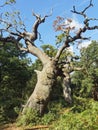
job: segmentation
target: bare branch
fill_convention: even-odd
[[[35,12],[33,10],[32,15],[36,17],[36,19],[40,18],[41,16],[39,14],[35,14]]]
[[[98,29],[98,26],[90,26],[89,23],[91,21],[98,20],[98,19],[94,18],[88,18],[86,14],[85,15],[86,10],[92,6],[93,6],[92,1],[93,0],[90,0],[90,4],[82,11],[80,12],[76,11],[76,9],[74,5],[73,8],[72,12],[83,16],[84,18],[84,22],[83,20],[84,26],[81,28],[80,28],[76,34],[72,36],[70,32],[71,31],[71,27],[70,29],[69,27],[69,32],[67,36],[66,38],[65,36],[65,43],[63,45],[58,51],[55,57],[56,59],[60,59],[59,58],[61,54],[65,48],[69,47],[69,43],[71,43],[78,40],[89,40],[90,38],[91,37],[86,38],[88,37],[83,37],[82,34],[86,32],[88,30],[93,30]],[[70,25],[68,26],[70,27]],[[67,29],[66,27],[65,29]]]
[[[91,37],[82,37],[81,35],[81,40],[90,40]]]
[[[12,25],[12,24],[8,22],[7,21],[2,19],[1,17],[0,20],[0,21],[6,24],[7,25],[7,29],[13,26]]]
[[[45,22],[46,17],[48,17],[52,15],[52,10],[51,13],[48,15],[43,16],[45,17],[41,17],[41,15],[39,15],[33,12],[33,16],[37,17],[36,18],[36,19],[33,25],[32,29],[32,33],[31,33],[24,31],[23,35],[25,36],[23,37],[32,42],[34,42],[38,37],[38,28],[40,24]]]
[[[18,12],[17,16],[20,22],[22,21],[21,16],[20,18],[20,13]],[[25,31],[26,31],[26,27],[23,21],[22,24],[23,28],[21,28]]]
[[[63,45],[58,51],[55,57],[55,59],[59,59],[61,54],[65,48],[69,47],[69,45],[67,41],[63,44]]]
[[[41,35],[38,31],[39,37],[39,41],[43,43],[43,40],[41,39]]]
[[[36,20],[33,26],[33,32],[37,32],[38,27],[40,24],[45,22],[46,17],[48,17],[52,15],[52,10],[51,13],[49,15],[45,15],[42,19],[41,15],[35,14],[33,11],[33,16],[37,17],[36,18]]]
[[[91,26],[93,27],[88,27],[88,30],[93,30],[98,29],[98,26]]]
[[[86,10],[92,6],[93,6],[92,1],[93,0],[90,0],[90,4],[82,11],[83,15],[86,11]]]
[[[82,17],[83,15],[85,19],[87,16],[85,13],[87,9],[91,7],[92,5],[93,7],[92,0],[90,0],[90,2],[88,6],[84,8],[84,10],[80,12],[76,11],[75,6],[73,6],[73,10],[71,10],[71,12],[82,15]]]
[[[14,37],[13,36],[17,36],[22,38],[22,35],[21,34],[19,31],[18,33],[15,33],[9,30],[7,26],[7,29],[0,29],[0,32],[2,32],[3,33],[3,31],[8,32],[10,36]],[[14,35],[12,36],[12,35]]]
[[[44,18],[51,16],[52,16],[53,11],[53,7],[50,12],[50,14],[44,16]]]
[[[85,17],[86,17],[86,14],[85,14],[81,12],[76,11],[75,5],[74,7],[73,5],[73,10],[71,10],[71,12],[81,15]]]

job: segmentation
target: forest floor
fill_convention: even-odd
[[[23,130],[23,128],[20,128],[18,127],[14,124],[4,124],[6,125],[2,125],[0,126],[0,130]]]
[[[43,126],[39,125],[41,126],[34,126],[30,128],[22,127],[17,127],[16,124],[8,124],[0,126],[0,130],[49,130],[49,127],[47,126],[41,125]]]

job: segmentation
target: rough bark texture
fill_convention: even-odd
[[[25,109],[27,108],[31,108],[37,110],[40,114],[41,115],[42,115],[47,107],[47,105],[49,100],[53,85],[54,85],[55,77],[56,73],[55,62],[53,61],[48,62],[45,66],[44,64],[44,66],[42,70],[43,71],[36,71],[37,73],[37,83],[33,93],[32,94],[28,100],[23,110],[23,113],[25,113]]]
[[[64,77],[63,82],[63,93],[65,101],[71,104],[72,102],[71,93],[71,89],[70,84],[71,86],[70,78],[68,77]]]
[[[71,84],[70,74],[70,70],[69,65],[65,65],[64,69],[63,70],[63,74],[64,76],[62,85],[63,87],[63,93],[65,101],[71,104],[72,103],[71,92],[71,86],[70,88]]]

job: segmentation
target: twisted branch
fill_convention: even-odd
[[[88,30],[93,30],[98,29],[98,26],[97,25],[93,26],[90,26],[89,23],[91,21],[98,20],[98,19],[94,18],[88,18],[85,12],[86,12],[86,10],[92,6],[93,6],[92,1],[93,0],[90,0],[90,3],[84,10],[80,12],[76,11],[75,5],[74,7],[73,5],[73,10],[70,11],[79,15],[82,15],[84,18],[84,22],[83,20],[84,26],[83,27],[79,29],[77,33],[73,36],[69,35],[71,34],[69,33],[66,39],[64,44],[63,45],[58,51],[55,57],[55,59],[59,59],[60,56],[64,49],[70,46],[69,43],[71,43],[77,40],[88,40],[91,38],[89,37],[83,37],[82,34],[86,32]]]
[[[73,5],[73,10],[71,10],[71,12],[84,16],[85,19],[87,16],[85,13],[87,9],[93,6],[92,1],[93,0],[90,0],[90,2],[88,6],[84,8],[84,10],[80,12],[76,11],[75,5],[74,7]]]

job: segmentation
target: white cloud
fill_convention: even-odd
[[[74,29],[75,31],[78,30],[83,27],[83,24],[79,23],[79,21],[75,19],[71,19],[73,21],[71,22],[67,21],[69,20],[65,20],[65,25],[68,27],[74,28],[72,27],[76,28]]]
[[[85,41],[81,43],[81,45],[80,43],[78,47],[79,49],[86,48],[90,45],[88,44],[91,44],[91,41]]]
[[[71,27],[75,27],[76,31],[77,30],[83,27],[83,25],[77,21],[73,19],[71,24],[70,25]]]

